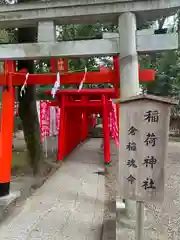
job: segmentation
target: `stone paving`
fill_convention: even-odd
[[[100,145],[100,139],[93,139],[88,141],[82,146],[78,147],[65,161],[61,168],[51,177],[47,180],[45,184],[34,193],[31,197],[27,199],[20,213],[15,216],[10,216],[0,225],[0,239],[3,240],[61,240],[65,239],[78,240],[98,240],[101,238],[104,210],[104,176],[96,172],[104,170],[103,159],[101,155],[98,152]]]
[[[110,142],[111,150],[111,163],[109,167],[108,165],[106,169],[105,182],[105,198],[104,217],[104,222],[102,240],[115,240],[116,238],[116,199],[117,191],[116,193],[117,184],[117,180],[116,182],[117,176],[118,158],[117,154],[118,150],[113,140]]]

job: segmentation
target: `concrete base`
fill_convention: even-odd
[[[18,192],[13,192],[6,196],[0,198],[0,212],[1,214],[4,209],[5,209],[13,202],[19,197],[20,197],[20,191],[16,191]]]
[[[117,197],[116,200],[116,204],[117,218],[119,214],[124,213],[125,213],[125,204],[121,198],[119,197]]]
[[[8,207],[10,207],[12,203],[13,203],[19,198],[21,194],[20,191],[15,191],[17,192],[12,192],[8,195],[0,198],[0,221],[4,220],[4,218],[6,215],[6,211],[8,211]]]
[[[119,240],[125,239],[132,240],[137,239],[135,238],[136,228],[136,214],[134,211],[134,216],[129,217],[127,216],[125,210],[123,214],[122,210],[120,216],[117,215],[116,230],[116,239]],[[154,219],[153,216],[151,216],[146,208],[145,209],[144,228],[144,239],[149,240],[168,240],[168,235],[162,231],[160,232],[157,231],[155,226],[157,225],[152,223]],[[135,207],[133,206],[132,206],[133,208]]]

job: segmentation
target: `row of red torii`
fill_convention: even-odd
[[[95,72],[87,72],[85,80],[85,84],[96,84],[109,83],[113,84],[114,88],[108,89],[83,89],[79,91],[76,89],[67,90],[63,89],[56,92],[56,98],[52,103],[52,105],[61,107],[59,134],[58,135],[58,153],[57,160],[62,160],[81,142],[87,139],[88,135],[88,119],[90,114],[100,114],[102,117],[104,140],[104,159],[105,163],[110,163],[110,140],[108,116],[111,109],[110,99],[120,97],[120,91],[119,87],[120,79],[120,65],[118,56],[113,56],[113,69],[107,69],[103,71]],[[0,73],[0,85],[3,86],[2,99],[1,124],[0,143],[0,196],[8,195],[9,191],[11,172],[12,150],[12,142],[14,119],[14,111],[15,89],[16,86],[22,86],[25,81],[27,73],[27,69],[22,69],[18,72],[16,72],[16,61],[10,60],[4,61],[4,73]],[[72,73],[68,71],[68,58],[61,59],[51,58],[51,73],[35,74],[29,74],[28,77],[27,85],[37,84],[38,85],[44,85],[55,84],[58,71],[61,75],[61,84],[80,84],[80,83],[84,76],[84,72]],[[140,82],[145,82],[154,80],[155,71],[150,69],[146,70],[139,70],[139,78]],[[119,106],[117,109],[117,120],[119,124]],[[52,94],[49,90],[46,94]]]

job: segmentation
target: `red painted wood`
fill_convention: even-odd
[[[110,161],[110,141],[109,124],[108,117],[109,113],[107,103],[108,101],[106,96],[104,95],[102,95],[103,111],[103,126],[104,142],[104,159],[105,163],[110,163],[111,159]]]
[[[57,160],[61,161],[62,159],[63,161],[64,156],[64,152],[66,141],[65,143],[66,127],[66,115],[65,106],[66,96],[63,96],[62,99],[61,111],[60,116],[60,124],[58,138],[58,153]]]
[[[14,129],[14,104],[15,90],[12,86],[12,80],[10,76],[8,79],[7,77],[7,88],[3,89],[2,94],[2,101],[1,118],[1,122],[0,143],[0,183],[10,183],[11,173],[12,151],[13,127]],[[9,60],[7,61],[6,61],[4,66],[5,70],[5,76],[10,71],[12,72],[16,70],[15,69],[14,61],[10,60]]]
[[[116,72],[114,71],[108,71],[106,72],[88,72],[87,74],[85,83],[115,83],[117,78],[116,77]],[[28,85],[36,84],[41,85],[46,85],[53,84],[56,80],[56,73],[46,73],[44,74],[29,74],[28,81],[27,80]],[[61,84],[80,84],[81,80],[83,79],[84,73],[69,73],[67,74],[61,75]],[[12,72],[8,73],[7,77],[8,76],[12,77],[12,82],[14,86],[16,86],[23,85],[27,71],[22,72],[21,70],[21,72],[12,73]],[[146,82],[153,81],[155,77],[155,71],[153,70],[140,70],[139,75],[140,82]],[[0,73],[0,85],[6,85],[6,79],[5,74]]]
[[[82,129],[81,140],[82,142],[85,141],[88,136],[88,124],[87,113],[85,109],[83,112],[82,110]],[[87,104],[88,100],[86,96],[83,96],[82,98],[82,102],[85,106]]]
[[[108,117],[110,106],[108,100],[119,96],[119,90],[118,88],[120,80],[118,57],[113,59],[116,59],[115,65],[115,70],[101,68],[100,72],[87,72],[85,83],[109,83],[114,84],[114,89],[84,89],[80,91],[76,90],[62,90],[57,92],[57,96],[58,104],[61,108],[58,149],[58,160],[62,160],[79,144],[81,140],[87,137],[88,114],[93,113],[99,113],[103,115],[104,146],[104,157],[107,164],[110,160],[110,147],[109,138]],[[13,86],[19,86],[24,84],[26,78],[27,70],[24,69],[19,72],[15,72],[15,61],[5,61],[5,66],[9,64],[4,73],[0,73],[0,86],[8,86],[9,88],[3,92],[2,99],[2,113],[0,146],[2,151],[0,161],[0,167],[4,169],[0,179],[2,182],[2,177],[6,175],[5,181],[9,180],[10,174],[10,163],[12,156],[12,152],[9,147],[12,147],[12,129],[13,125],[12,112],[14,114],[14,109],[12,110],[14,103]],[[38,84],[39,85],[45,85],[54,84],[57,76],[56,71],[60,71],[61,75],[61,84],[79,84],[82,80],[84,76],[84,72],[76,73],[68,73],[68,59],[63,60],[64,67],[62,68],[60,60],[52,58],[51,61],[52,73],[38,74],[29,74],[27,82],[28,85]],[[139,82],[146,82],[153,81],[155,77],[155,71],[150,69],[151,70],[139,70]],[[81,98],[83,96],[89,100],[80,102],[74,101]],[[7,122],[8,120],[8,133],[4,123],[5,121],[7,126]],[[2,138],[5,143],[7,146],[2,143]],[[83,112],[83,118],[81,117]]]

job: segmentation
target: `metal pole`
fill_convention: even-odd
[[[144,202],[140,201],[137,201],[136,204],[136,240],[143,240],[144,238]]]

